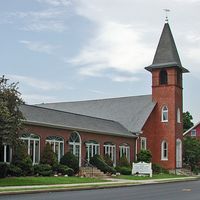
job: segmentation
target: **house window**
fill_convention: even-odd
[[[86,157],[87,161],[91,161],[90,160],[93,156],[98,154],[99,155],[100,153],[99,148],[99,144],[95,141],[87,141],[89,142],[85,142],[86,148]]]
[[[33,164],[38,164],[40,159],[40,137],[34,134],[32,134],[26,133],[25,135],[24,133],[20,139],[26,143],[28,151],[28,156],[29,154],[32,160]]]
[[[160,84],[162,85],[163,84],[167,84],[168,83],[168,79],[167,72],[166,70],[161,70],[160,73]]]
[[[164,122],[168,122],[168,107],[167,106],[163,106],[162,109],[162,115],[161,113],[162,117],[161,121]]]
[[[180,114],[180,109],[178,107],[177,112],[177,123],[181,123],[181,120],[180,117],[181,119]]]
[[[79,133],[74,131],[75,132],[72,132],[70,137],[69,140],[69,144],[70,152],[76,156],[79,161],[79,166],[81,166],[81,139]]]
[[[12,149],[10,145],[4,144],[0,147],[0,162],[10,163],[11,162],[12,154]]]
[[[141,150],[146,150],[147,146],[147,139],[145,137],[141,137]]]
[[[194,137],[196,137],[196,129],[193,129],[191,132],[191,136]]]
[[[128,144],[123,144],[120,146],[119,147],[120,159],[123,155],[126,156],[127,159],[130,163],[130,148]]]
[[[161,148],[161,160],[168,160],[168,143],[166,141],[162,141]]]
[[[64,139],[62,137],[54,136],[50,136],[46,138],[46,143],[49,143],[51,145],[53,152],[55,152],[56,155],[58,159],[59,162],[60,160],[60,159],[64,154]]]
[[[110,143],[104,143],[104,155],[108,155],[113,162],[114,167],[116,164],[116,146],[114,144]]]

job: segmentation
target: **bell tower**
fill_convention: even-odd
[[[175,43],[169,26],[168,21],[166,21],[160,39],[152,64],[144,69],[151,71],[152,77],[152,99],[156,104],[154,111],[154,117],[155,127],[153,135],[153,149],[151,149],[153,157],[153,163],[157,163],[164,167],[164,168],[173,170],[182,167],[182,145],[183,129],[182,112],[183,108],[182,93],[182,74],[189,72],[187,69],[182,66]]]

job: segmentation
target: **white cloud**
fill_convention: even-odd
[[[29,50],[37,52],[42,53],[52,54],[55,50],[59,48],[59,46],[57,46],[51,45],[43,42],[33,41],[23,40],[19,42],[23,44],[24,44]]]
[[[71,4],[72,3],[68,0],[36,0],[41,3],[45,3],[55,6],[67,6]]]
[[[117,75],[119,76],[115,75],[117,76],[111,76],[111,80],[117,82],[133,82],[134,80],[134,82],[139,80],[139,78],[138,77],[134,77],[133,75],[133,77],[127,76]]]
[[[81,75],[98,76],[102,76],[104,71],[111,69],[120,72],[124,72],[135,73],[142,69],[146,63],[150,63],[153,55],[152,53],[152,49],[145,45],[142,41],[142,34],[136,30],[130,25],[127,25],[114,22],[106,22],[103,24],[99,25],[99,29],[96,34],[89,42],[81,51],[79,55],[70,60],[71,63],[78,66],[82,66],[79,71]],[[119,77],[112,80],[122,80]],[[125,77],[123,80],[130,80],[129,78],[125,79]],[[135,78],[131,78],[132,81]]]
[[[54,91],[65,89],[73,89],[70,87],[66,87],[64,83],[58,82],[54,80],[50,82],[51,81],[46,81],[38,79],[37,79],[30,77],[18,75],[7,75],[7,76],[11,81],[18,82],[19,82],[21,86],[22,84],[33,88],[45,91],[56,90]]]

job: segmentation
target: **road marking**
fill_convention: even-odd
[[[191,192],[193,190],[189,188],[186,188],[181,190],[184,192]]]

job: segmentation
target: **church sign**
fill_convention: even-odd
[[[152,163],[138,162],[140,163],[133,163],[132,166],[132,175],[139,174],[149,174],[151,178],[152,176]]]

